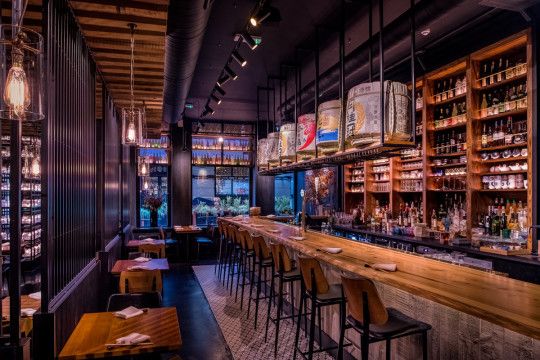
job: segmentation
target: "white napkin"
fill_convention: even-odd
[[[114,316],[124,319],[127,319],[144,314],[143,310],[137,308],[133,306],[130,306],[120,311],[114,312]]]
[[[139,344],[143,342],[146,342],[150,340],[150,336],[149,335],[145,335],[138,333],[132,333],[128,335],[117,339],[116,340],[116,344],[131,345],[135,345]]]
[[[264,225],[260,224],[252,224],[252,226],[257,228],[264,227]]]
[[[134,265],[129,267],[128,266],[127,270],[152,270],[154,269],[146,265]]]
[[[341,248],[325,247],[326,248],[322,248],[318,249],[318,250],[331,254],[338,254],[342,252],[342,250]]]
[[[376,263],[370,266],[376,270],[382,270],[386,271],[393,272],[397,270],[397,265],[394,263]]]
[[[37,310],[30,308],[24,308],[22,309],[21,310],[21,316],[26,317],[32,316]]]
[[[37,292],[27,295],[32,299],[37,300],[41,300],[41,292]]]
[[[299,236],[290,236],[290,239],[297,241],[300,241],[305,240],[305,237]]]
[[[132,260],[134,260],[134,261],[142,263],[147,262],[151,260],[150,258],[142,257],[138,257]]]
[[[153,244],[155,241],[155,239],[150,238],[146,238],[140,241],[140,242],[144,244]]]
[[[272,233],[278,233],[281,231],[277,229],[268,229],[267,231],[271,232]]]
[[[277,216],[273,214],[272,214],[268,215],[267,214],[267,218],[273,218]]]

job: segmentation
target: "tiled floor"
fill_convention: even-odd
[[[233,359],[232,355],[200,286],[194,275],[192,268],[188,265],[172,264],[171,270],[164,275],[164,289],[163,306],[176,306],[180,323],[180,327],[183,344],[179,354],[182,360],[218,360]]]

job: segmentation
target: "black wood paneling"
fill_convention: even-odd
[[[47,62],[48,114],[46,122],[47,143],[44,149],[47,153],[47,211],[48,293],[50,299],[54,302],[56,297],[61,298],[61,293],[74,277],[94,259],[98,247],[96,233],[96,166],[95,65],[86,46],[82,35],[66,1],[49,1],[46,33],[47,49]]]
[[[121,125],[119,120],[116,115],[112,100],[108,95],[106,95],[104,107],[103,106],[104,118],[104,164],[103,170],[104,186],[104,198],[103,237],[106,245],[118,234],[120,207],[119,197],[120,191],[119,183],[120,179],[120,158],[121,154],[120,149],[121,145],[120,136],[120,131]]]
[[[191,129],[191,122],[186,120],[182,128],[175,125],[171,126],[171,142],[172,146],[171,169],[171,197],[172,225],[187,225],[192,223],[192,218],[191,177],[191,132],[185,129]]]

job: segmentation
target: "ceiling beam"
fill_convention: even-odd
[[[164,4],[156,4],[156,3],[132,0],[73,0],[70,2],[75,3],[91,4],[102,5],[110,5],[122,8],[129,8],[141,10],[145,10],[161,12],[167,12],[168,6]]]

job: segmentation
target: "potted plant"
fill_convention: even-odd
[[[145,208],[147,208],[150,212],[150,227],[157,227],[158,221],[158,211],[159,209],[162,205],[163,201],[161,197],[159,196],[148,196],[145,200]]]

